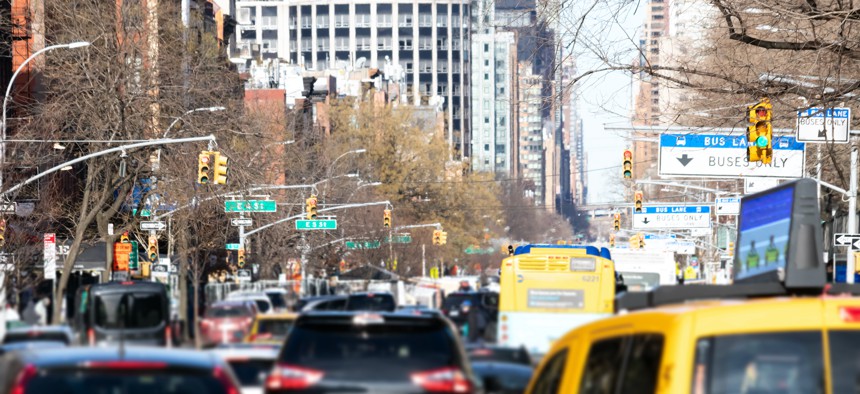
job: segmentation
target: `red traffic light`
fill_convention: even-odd
[[[632,159],[632,152],[628,149],[626,150],[625,150],[623,154],[625,159]]]

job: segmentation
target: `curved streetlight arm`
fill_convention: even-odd
[[[221,106],[215,106],[211,107],[203,107],[190,110],[187,111],[181,115],[176,117],[168,126],[165,130],[164,134],[162,138],[167,138],[168,134],[173,127],[185,116],[192,113],[197,112],[207,111],[211,112],[222,111],[226,109],[225,107]]]
[[[440,223],[429,223],[427,224],[419,224],[413,225],[399,226],[394,228],[393,231],[394,231],[417,228],[422,228],[433,227],[439,230],[443,229],[442,228],[442,224]]]
[[[97,157],[106,155],[111,153],[122,152],[133,149],[148,146],[182,143],[204,141],[216,142],[214,135],[209,136],[185,138],[179,139],[161,139],[115,147],[85,155],[75,159],[65,162],[39,173],[16,185],[0,193],[1,197],[19,189],[24,186],[49,174],[56,172],[65,167]]]
[[[636,180],[635,183],[638,184],[659,185],[664,186],[668,186],[698,190],[712,193],[720,195],[721,194],[734,194],[732,193],[710,188],[692,185],[687,185],[682,183],[676,182],[655,181],[647,180]]]
[[[325,208],[318,210],[318,212],[323,212],[343,209],[364,207],[368,206],[385,205],[391,205],[389,201],[378,201],[380,202],[361,203],[340,205],[340,206]],[[303,213],[301,214],[295,215],[285,218],[276,221],[247,232],[243,235],[246,237],[263,230],[288,221],[302,218],[306,215]]]
[[[154,217],[154,220],[159,220],[169,216],[178,211],[195,205],[204,202],[219,198],[225,198],[231,195],[248,192],[267,190],[299,189],[304,188],[311,188],[315,186],[315,184],[303,184],[301,185],[265,185],[239,190],[227,192],[188,203],[166,213]]]

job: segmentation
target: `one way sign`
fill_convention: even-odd
[[[847,246],[854,250],[860,250],[860,234],[839,233],[835,233],[834,236],[833,246]]]

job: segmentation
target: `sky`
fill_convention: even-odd
[[[622,153],[629,143],[617,132],[605,131],[603,126],[626,126],[630,124],[632,80],[628,72],[612,71],[586,76],[579,84],[579,111],[584,123],[584,148],[588,155],[588,190],[587,203],[592,204],[617,201],[622,190],[619,180]],[[608,56],[628,64],[638,57],[633,50],[644,20],[646,0],[621,7],[598,9],[591,9],[580,37],[587,36],[574,44],[572,49],[575,54],[579,74],[606,66],[597,55]],[[595,0],[601,4],[612,3],[608,1]],[[593,48],[600,48],[604,52],[598,52]],[[596,46],[588,42],[600,42]]]

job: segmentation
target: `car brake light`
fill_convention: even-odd
[[[215,367],[213,373],[214,378],[220,383],[222,384],[225,390],[226,394],[241,394],[238,388],[225,371],[220,367]]]
[[[15,383],[10,393],[13,394],[24,394],[26,389],[27,384],[37,375],[37,370],[35,366],[29,363],[18,375],[15,381]]]
[[[95,332],[93,328],[89,328],[87,331],[87,335],[90,347],[91,346],[95,346]]]
[[[167,368],[167,363],[163,362],[137,361],[121,360],[119,361],[92,361],[84,362],[83,365],[86,368],[103,369],[126,370],[140,370],[163,369]]]
[[[132,285],[135,283],[132,281],[124,281],[120,283],[123,285]]]
[[[844,322],[860,322],[860,307],[839,307],[840,316]]]
[[[414,373],[411,375],[411,379],[414,384],[429,392],[458,393],[468,393],[472,391],[472,385],[470,381],[466,379],[462,372],[457,367],[446,367],[438,369],[424,372]]]
[[[470,353],[474,356],[491,356],[493,353],[491,349],[475,349]]]
[[[320,381],[324,377],[324,372],[311,369],[284,364],[276,364],[272,372],[267,379],[265,386],[267,390],[278,390],[301,389],[305,389],[314,385]]]
[[[172,332],[171,328],[168,324],[165,328],[165,340],[166,345],[168,348],[172,348]]]

